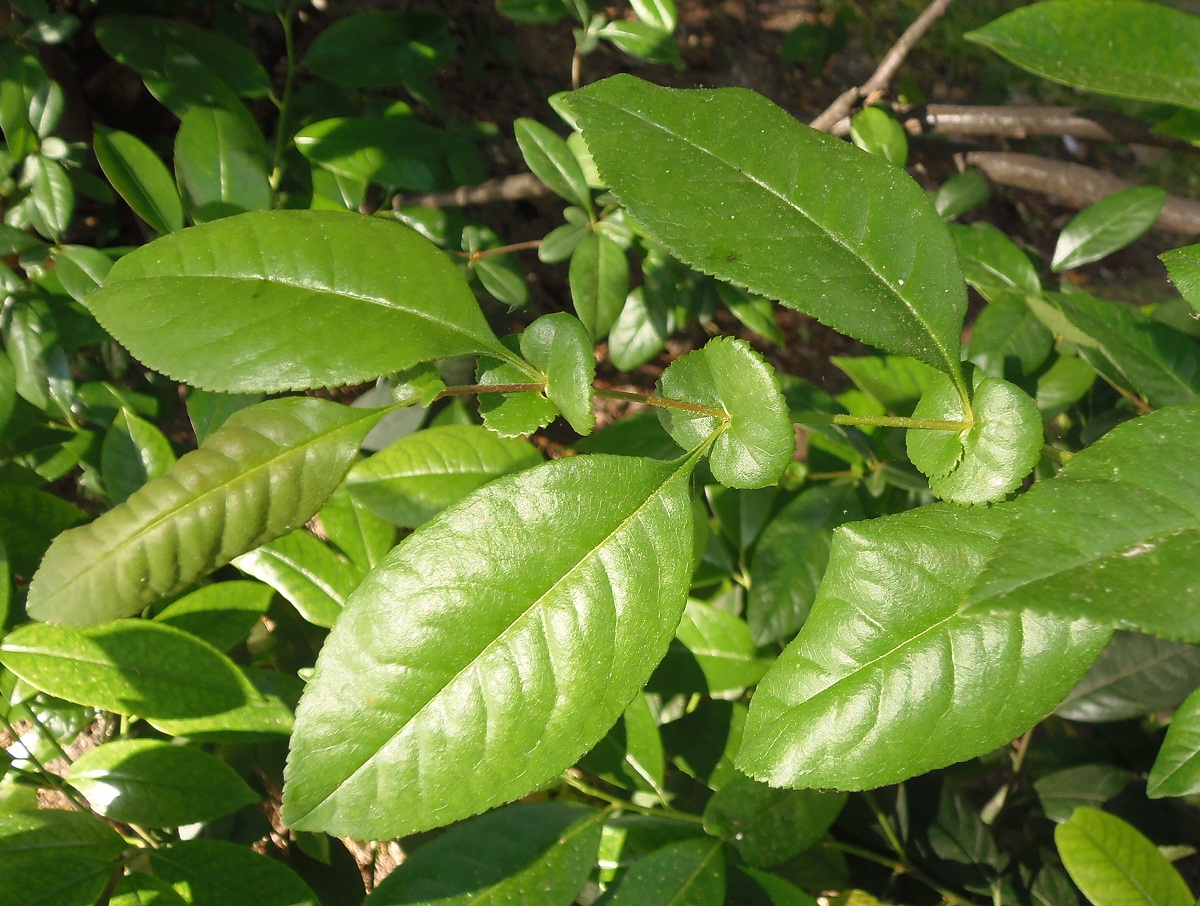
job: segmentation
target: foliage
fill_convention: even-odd
[[[0,899],[35,904],[553,903],[811,903],[817,893],[854,901],[1044,904],[1191,903],[1193,894],[1173,862],[1193,853],[1200,781],[1200,631],[1195,564],[1200,561],[1200,347],[1200,245],[1161,256],[1182,297],[1143,307],[1078,289],[1070,274],[1133,243],[1155,223],[1166,193],[1153,185],[1112,194],[1065,222],[1051,261],[1037,261],[995,225],[952,223],[988,198],[986,180],[969,170],[927,194],[903,168],[921,150],[883,107],[855,113],[847,142],[810,129],[760,95],[742,89],[674,90],[622,73],[551,98],[570,131],[519,118],[511,128],[529,169],[567,205],[536,254],[561,271],[565,311],[535,311],[512,247],[488,228],[451,213],[382,201],[482,181],[479,125],[454,122],[438,85],[456,50],[448,20],[434,13],[348,11],[297,53],[298,2],[214,2],[216,30],[124,3],[55,6],[20,0],[0,42],[4,303],[0,329],[0,679],[7,760],[0,788]],[[1196,108],[1198,17],[1142,0],[1045,0],[984,24],[968,36],[1032,72],[1078,88],[1154,104],[1153,116],[1177,124]],[[178,125],[168,138],[96,124],[90,145],[65,140],[66,86],[43,62],[84,35],[133,72]],[[576,65],[603,45],[645,64],[681,66],[674,0],[633,0],[624,18],[580,0],[497,0],[498,13],[527,27],[573,27]],[[835,361],[856,386],[835,398],[781,368],[778,302],[877,350]],[[744,327],[663,359],[653,394],[613,387],[695,325]],[[368,892],[354,857],[401,837],[405,862]],[[834,9],[828,35],[798,31],[786,53],[836,54],[848,17]],[[241,13],[286,46],[278,80],[254,53]],[[598,401],[641,404],[597,431]],[[72,807],[39,809],[39,789]]]

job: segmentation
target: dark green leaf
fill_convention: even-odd
[[[951,176],[940,188],[933,198],[935,208],[945,221],[951,221],[987,200],[990,195],[989,183],[979,170],[971,169]]]
[[[410,191],[433,191],[445,181],[445,133],[410,116],[385,116],[344,117],[324,120],[309,125],[295,135],[296,148],[309,160],[344,178]]]
[[[1092,806],[1099,808],[1123,791],[1133,781],[1133,776],[1128,772],[1109,764],[1088,764],[1065,769],[1042,777],[1035,781],[1034,787],[1046,816],[1057,823],[1068,821],[1079,806]]]
[[[361,581],[362,573],[305,530],[297,530],[267,543],[237,558],[233,562],[238,569],[270,586],[291,603],[305,620],[318,626],[331,627],[342,611],[348,597]]]
[[[294,675],[270,669],[248,668],[242,672],[248,699],[245,703],[231,710],[205,716],[172,718],[148,718],[148,723],[169,736],[186,737],[198,742],[212,742],[222,744],[241,744],[257,742],[278,742],[281,736],[286,737],[292,729],[294,718],[292,710],[302,691],[303,683]]]
[[[695,351],[673,361],[657,382],[662,396],[725,412],[723,418],[675,408],[661,408],[659,414],[665,428],[684,449],[691,450],[703,445],[719,430],[709,452],[710,467],[717,480],[730,487],[753,488],[775,484],[790,463],[795,447],[794,429],[773,368],[744,341],[736,338],[717,338]]]
[[[662,350],[667,339],[675,331],[675,319],[674,310],[666,305],[658,294],[646,294],[645,287],[638,287],[628,294],[609,336],[609,356],[614,366],[623,371],[629,371],[651,360]]]
[[[201,588],[173,602],[156,615],[154,619],[203,639],[218,650],[225,651],[244,641],[253,628],[267,612],[274,593],[272,587],[256,582],[234,580],[215,583]]]
[[[427,905],[458,906],[489,900],[500,903],[570,906],[583,887],[595,862],[601,836],[603,813],[570,803],[544,802],[508,806],[459,825],[413,853],[367,899],[369,906]]]
[[[496,7],[497,12],[509,19],[526,24],[546,24],[557,21],[567,14],[560,0],[497,0]]]
[[[274,206],[274,192],[270,183],[265,145],[256,125],[243,111],[233,112],[222,108],[197,106],[184,114],[175,142],[175,169],[192,220],[201,223],[248,211],[268,210]]]
[[[83,754],[72,763],[65,779],[82,794],[97,813],[108,818],[152,828],[163,828],[210,821],[257,801],[258,797],[229,766],[198,748],[149,739],[122,739],[104,744]]]
[[[94,152],[104,174],[117,192],[137,215],[156,231],[163,234],[182,229],[184,224],[182,203],[175,182],[167,168],[157,155],[139,139],[128,133],[97,126],[94,137]]]
[[[0,866],[7,870],[23,859],[34,857],[51,857],[59,855],[79,856],[102,860],[114,859],[124,851],[126,843],[114,829],[90,813],[60,810],[36,810],[0,815]]]
[[[445,17],[435,14],[371,10],[351,15],[320,31],[304,56],[303,65],[328,81],[352,88],[390,88],[432,76],[449,59],[454,47]]]
[[[593,456],[560,460],[493,482],[414,532],[355,592],[324,647],[299,709],[285,788],[285,821],[292,827],[380,838],[445,824],[524,794],[568,767],[603,736],[663,656],[683,608],[691,570],[692,510],[687,481],[694,458],[669,463],[625,457]],[[436,760],[417,756],[436,744]],[[514,500],[534,502],[516,509]]]
[[[1164,253],[1160,257],[1166,266],[1172,280],[1181,294],[1192,306],[1195,310],[1200,311],[1200,245],[1194,245]]]
[[[695,268],[812,314],[842,332],[890,351],[915,357],[960,380],[958,339],[966,303],[961,274],[944,226],[921,189],[896,167],[804,126],[761,96],[736,89],[682,92],[653,87],[629,76],[617,76],[568,95],[563,102],[580,125],[601,174],[640,224],[675,254]],[[859,202],[866,195],[873,200],[869,207]]]
[[[1192,50],[1200,44],[1200,17],[1142,0],[1051,0],[1012,12],[967,35],[968,39],[985,45],[1021,67],[1054,81],[1104,94],[1200,109],[1200,66]],[[1146,47],[1154,47],[1153,57],[1146,57]]]
[[[553,313],[537,319],[521,334],[520,347],[523,357],[546,376],[546,397],[556,405],[575,432],[585,436],[591,432],[595,419],[592,409],[593,387],[596,365],[593,344],[587,331],[579,320],[566,313]]]
[[[1147,793],[1151,798],[1194,795],[1200,791],[1200,689],[1190,695],[1175,713],[1157,758],[1149,775]]]
[[[591,192],[579,163],[563,139],[548,128],[534,120],[519,117],[514,123],[515,136],[527,166],[544,183],[562,198],[589,211],[591,210]]]
[[[163,475],[176,460],[170,443],[153,424],[138,417],[126,409],[122,409],[106,434],[101,449],[101,473],[107,493],[114,504],[122,503],[133,493],[149,481]]]
[[[1085,396],[1095,382],[1097,376],[1095,370],[1082,359],[1069,355],[1063,355],[1056,358],[1053,365],[1038,377],[1036,399],[1044,421],[1049,422],[1068,409]]]
[[[35,488],[12,485],[0,485],[0,538],[4,543],[13,573],[26,577],[32,576],[40,560],[54,538],[66,529],[82,520],[83,513],[65,500]]]
[[[716,791],[738,775],[733,765],[742,737],[747,709],[742,703],[717,700],[701,701],[696,709],[678,720],[664,725],[661,729],[661,734],[668,757],[678,768]]]
[[[512,254],[501,254],[487,255],[473,261],[471,267],[485,291],[498,301],[512,308],[520,308],[529,303],[529,293],[520,264]]]
[[[1173,710],[1200,684],[1200,647],[1136,633],[1118,632],[1087,674],[1056,710],[1059,715],[1075,720],[1090,722],[1116,721]]]
[[[851,117],[850,136],[856,146],[866,151],[880,156],[901,169],[906,165],[908,158],[908,138],[903,126],[882,109],[875,107],[867,107]]]
[[[772,867],[817,844],[836,819],[846,801],[846,794],[813,790],[781,790],[739,775],[721,788],[709,801],[704,812],[705,829],[732,845],[747,864],[758,867]]]
[[[1014,381],[1026,379],[1036,373],[1049,356],[1054,342],[1052,333],[1037,319],[1021,296],[1015,293],[996,293],[974,323],[967,357],[989,376]]]
[[[725,862],[721,842],[709,839],[693,839],[667,845],[638,860],[621,880],[610,902],[615,906],[722,906],[725,902]]]
[[[356,383],[438,358],[477,353],[511,357],[497,341],[472,294],[452,264],[427,240],[395,223],[345,212],[276,211],[248,214],[160,238],[116,262],[104,287],[89,298],[90,307],[102,325],[148,366],[194,386],[223,391],[276,391]],[[321,344],[312,344],[311,326],[315,322],[347,328],[323,332]]]
[[[450,425],[431,428],[409,435],[357,464],[350,470],[346,485],[352,497],[379,515],[399,526],[415,528],[477,488],[500,476],[532,467],[543,460],[537,449],[524,440],[499,437],[488,429],[473,425]]]
[[[744,291],[729,284],[717,283],[716,288],[718,295],[729,310],[744,326],[777,345],[786,345],[786,338],[774,317],[774,305],[771,301]]]
[[[94,906],[107,886],[115,868],[112,862],[55,852],[35,855],[0,870],[0,900],[7,906]]]
[[[666,801],[663,788],[665,767],[664,751],[659,729],[645,695],[637,695],[623,714],[599,743],[578,762],[579,767],[615,786],[630,790],[639,790],[653,794]]]
[[[607,335],[621,314],[629,288],[629,270],[624,250],[611,237],[598,233],[592,233],[583,237],[572,254],[569,275],[572,299],[577,314],[595,341]]]
[[[348,470],[368,429],[377,421],[383,410],[354,409],[310,397],[268,401],[236,413],[198,450],[184,456],[165,475],[141,488],[125,503],[85,526],[56,538],[31,585],[27,610],[36,619],[73,624],[95,623],[137,613],[150,603],[179,591],[238,556],[307,522],[319,509]],[[166,519],[172,531],[160,531]]]
[[[1057,272],[1080,266],[1100,259],[1128,245],[1147,231],[1157,218],[1166,199],[1166,190],[1153,186],[1142,186],[1119,191],[1105,197],[1082,211],[1070,220],[1060,234],[1053,256],[1052,269]]]
[[[966,281],[986,298],[991,299],[997,294],[1012,291],[1036,295],[1041,292],[1041,282],[1028,256],[1006,235],[990,224],[979,222],[967,227],[951,224],[950,230],[956,246]]]
[[[275,860],[257,853],[244,846],[213,840],[196,839],[148,851],[149,862],[155,876],[169,883],[193,906],[320,906],[318,899],[292,870]]]

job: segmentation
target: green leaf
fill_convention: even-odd
[[[1058,272],[1096,261],[1128,245],[1142,235],[1154,224],[1166,199],[1166,190],[1153,186],[1142,186],[1119,191],[1105,197],[1074,216],[1060,233],[1053,257],[1052,270]]]
[[[320,906],[319,900],[293,871],[280,862],[252,851],[247,847],[214,840],[195,839],[148,851],[147,856],[155,876],[171,884],[191,906]]]
[[[579,163],[567,145],[565,140],[545,126],[532,119],[518,118],[514,123],[515,136],[526,164],[534,175],[557,194],[572,204],[578,205],[590,212],[592,208],[591,192]]]
[[[645,287],[638,287],[629,293],[611,330],[609,338],[609,357],[615,367],[622,371],[630,371],[654,358],[663,348],[666,341],[675,330],[675,316],[673,308],[668,307],[658,294],[647,294]]]
[[[136,214],[158,233],[164,234],[182,229],[184,225],[183,207],[175,182],[167,168],[155,153],[138,138],[128,133],[97,126],[94,137],[93,147],[98,162],[112,186]]]
[[[85,246],[65,245],[54,249],[54,263],[55,273],[66,292],[77,302],[85,305],[87,296],[98,287],[108,274],[113,262],[109,256],[100,250]]]
[[[774,312],[774,304],[769,300],[751,294],[725,283],[716,283],[716,289],[719,297],[729,310],[744,326],[777,345],[786,345],[786,338],[775,319]]]
[[[611,900],[612,906],[721,906],[725,903],[725,862],[720,841],[708,839],[692,839],[667,845],[638,860],[621,880]]]
[[[994,295],[975,321],[968,351],[968,358],[990,377],[1019,381],[1034,375],[1049,356],[1054,344],[1053,335],[1037,318],[1021,296],[1016,293],[1001,292]]]
[[[1117,817],[1095,809],[1083,807],[1077,810],[1071,819],[1055,828],[1055,840],[1059,854],[1072,880],[1095,906],[1192,906],[1194,899],[1185,881],[1155,846],[1134,827]]]
[[[339,85],[355,88],[391,88],[431,76],[443,66],[453,52],[454,43],[449,33],[447,20],[438,14],[389,12],[372,10],[351,15],[320,31],[304,56],[303,65],[324,79]]]
[[[911,358],[895,356],[857,356],[853,357],[831,357],[830,361],[851,378],[857,388],[883,406],[886,411],[906,416],[910,415],[923,394],[936,382],[939,372]]]
[[[497,0],[496,11],[505,17],[526,24],[547,24],[562,19],[567,13],[560,0]]]
[[[601,838],[603,813],[576,804],[561,802],[544,802],[512,805],[460,824],[408,855],[404,862],[381,883],[366,901],[369,906],[393,906],[427,904],[442,906],[463,906],[489,899],[497,903],[535,903],[547,906],[571,906],[582,889],[595,862]]]
[[[764,868],[779,864],[817,844],[836,819],[846,801],[846,794],[813,790],[780,790],[743,776],[738,776],[719,790],[709,801],[704,810],[705,830],[731,844],[747,864]]]
[[[1008,507],[986,509],[940,505],[838,528],[823,583],[806,624],[758,686],[751,707],[737,767],[745,773],[776,786],[848,789],[875,788],[984,753],[1010,741],[1041,719],[1070,690],[1098,655],[1110,633],[1088,622],[1045,617],[1027,609],[996,616],[961,611],[974,579],[991,560],[1012,509]]]
[[[653,25],[642,22],[615,20],[607,23],[595,33],[598,37],[608,41],[626,53],[650,63],[666,63],[683,66],[678,44],[672,34]]]
[[[32,857],[76,856],[102,860],[112,860],[126,849],[125,841],[113,828],[90,813],[73,811],[44,809],[0,815],[0,867],[7,870],[24,859]]]
[[[908,161],[908,138],[903,126],[882,109],[875,107],[866,107],[852,117],[850,125],[850,137],[855,145],[865,151],[882,157],[902,170]]]
[[[579,761],[577,766],[615,786],[629,790],[639,790],[650,793],[665,801],[664,783],[665,759],[659,728],[645,694],[636,696],[618,720],[599,743]]]
[[[243,111],[234,112],[216,107],[196,106],[184,115],[175,140],[174,160],[176,173],[192,220],[201,223],[248,211],[268,210],[274,206],[274,192],[270,183],[265,145],[256,125]]]
[[[291,603],[305,620],[317,626],[332,627],[349,597],[361,580],[363,574],[311,534],[301,529],[275,539],[232,561],[238,569],[270,586]]]
[[[11,417],[16,400],[16,376],[11,359],[4,351],[0,349],[0,436],[1,436]]]
[[[1122,424],[1069,461],[1054,481],[1037,483],[1022,499],[995,555],[964,601],[968,608],[996,612],[1072,616],[1190,641],[1200,641],[1200,613],[1178,604],[1195,582],[1194,563],[1200,552],[1200,477],[1187,465],[1200,458],[1200,405],[1171,407]]]
[[[187,824],[208,822],[257,801],[258,797],[228,765],[200,749],[151,739],[123,739],[104,744],[83,754],[72,763],[64,778],[83,795],[98,814],[118,821],[154,828],[178,827]]]
[[[109,906],[186,906],[186,901],[166,882],[149,875],[134,873],[126,876],[118,883],[109,902]]]
[[[142,620],[120,620],[93,627],[77,628],[30,623],[10,632],[0,645],[0,663],[34,687],[63,699],[120,713],[151,718],[185,718],[220,713],[241,706],[257,694],[231,661],[211,646],[173,627]]]
[[[1056,713],[1069,719],[1088,722],[1116,721],[1174,710],[1200,683],[1200,647],[1136,633],[1117,632],[1087,674],[1058,707]]]
[[[702,700],[695,710],[661,727],[661,734],[668,757],[679,769],[715,790],[719,789],[738,775],[732,764],[741,743],[747,709],[742,703],[717,700]]]
[[[799,631],[810,611],[828,562],[833,528],[843,523],[865,518],[851,485],[808,488],[781,509],[766,526],[752,554],[750,564],[750,589],[745,616],[755,645],[789,641]]]
[[[193,389],[188,392],[186,407],[198,444],[203,444],[208,437],[224,424],[233,413],[262,401],[264,394],[229,394]]]
[[[1070,819],[1078,807],[1090,805],[1100,808],[1104,803],[1120,794],[1133,780],[1133,775],[1110,764],[1088,764],[1065,769],[1039,778],[1033,785],[1046,816],[1056,823],[1061,823]]]
[[[677,24],[678,16],[675,0],[631,0],[631,5],[640,20],[650,26],[666,32],[673,32]]]
[[[4,542],[9,562],[14,573],[24,576],[33,575],[44,553],[56,536],[82,520],[84,514],[65,500],[35,488],[12,485],[0,485],[0,538]]]
[[[1030,258],[1008,236],[990,224],[979,222],[969,226],[949,225],[967,282],[989,300],[998,294],[1013,291],[1025,294],[1039,295],[1042,289],[1040,280]]]
[[[1181,294],[1192,306],[1196,311],[1200,312],[1200,245],[1193,245],[1166,252],[1159,256],[1166,266],[1172,280]]]
[[[472,261],[470,265],[485,291],[498,301],[512,308],[524,307],[529,301],[529,294],[520,264],[513,255],[505,253],[485,256]]]
[[[616,76],[570,94],[562,100],[579,124],[601,174],[639,223],[678,257],[699,270],[811,314],[836,329],[883,349],[920,359],[959,380],[959,336],[966,303],[961,274],[944,226],[918,185],[890,164],[804,126],[760,95],[737,89],[687,92],[656,88],[629,76]]]
[[[344,482],[317,516],[321,533],[331,542],[364,574],[378,564],[395,545],[396,529],[389,521],[378,516],[353,498]]]
[[[688,481],[694,457],[670,463],[625,457],[593,456],[559,460],[488,484],[411,535],[356,591],[324,646],[298,712],[285,789],[284,820],[290,827],[379,839],[442,825],[522,795],[570,766],[605,734],[664,654],[683,609],[691,571],[692,513]],[[437,745],[437,759],[418,757],[430,745]],[[515,508],[514,500],[537,503]]]
[[[297,149],[309,160],[342,177],[401,190],[427,192],[439,188],[445,180],[445,133],[410,116],[382,116],[342,117],[323,120],[309,125],[297,133],[294,139]]]
[[[346,486],[352,497],[373,512],[399,526],[415,528],[486,483],[503,475],[527,469],[543,461],[541,454],[525,440],[499,437],[488,429],[473,425],[447,425],[423,430],[405,437],[355,465],[347,477]]]
[[[1200,689],[1196,689],[1180,706],[1174,715],[1148,779],[1147,794],[1151,799],[1171,796],[1190,796],[1200,792]]]
[[[577,314],[594,340],[598,340],[608,334],[621,314],[629,288],[629,269],[625,253],[619,244],[609,237],[599,233],[590,233],[582,238],[572,254],[569,275],[572,300]]]
[[[244,641],[253,628],[267,612],[274,593],[272,587],[256,582],[234,580],[214,583],[201,588],[174,601],[154,617],[155,621],[183,630],[207,642],[219,651],[226,651]]]
[[[151,725],[169,736],[186,737],[194,741],[236,745],[259,742],[277,742],[290,733],[294,722],[292,709],[302,690],[304,684],[294,675],[271,669],[248,668],[240,673],[247,699],[245,703],[231,710],[195,717],[165,718],[158,717],[146,718]]]
[[[106,889],[116,867],[110,862],[74,855],[56,853],[40,854],[0,870],[0,897],[7,906],[94,906]]]
[[[357,453],[360,442],[384,410],[353,409],[310,397],[268,401],[234,414],[200,449],[184,456],[161,478],[154,480],[90,524],[56,538],[31,584],[27,611],[36,619],[79,625],[135,614],[154,601],[179,591],[238,556],[307,522],[337,487]]]
[[[176,460],[169,441],[153,424],[138,417],[123,407],[105,435],[101,450],[101,472],[106,491],[114,504],[122,503],[133,493],[149,481],[162,476]]]
[[[1097,376],[1095,370],[1083,360],[1072,355],[1059,355],[1047,371],[1039,375],[1037,381],[1036,400],[1044,421],[1049,422],[1068,409],[1085,396],[1095,382]]]
[[[104,287],[90,297],[89,306],[102,325],[148,367],[207,390],[272,392],[356,383],[435,359],[483,352],[507,358],[458,271],[433,244],[398,224],[347,212],[274,211],[248,214],[165,236],[116,262]],[[327,331],[318,345],[311,342],[313,320],[345,328]]]
[[[75,208],[75,192],[65,168],[57,161],[39,154],[34,154],[25,159],[25,174],[30,183],[30,191],[28,212],[32,226],[42,235],[49,239],[58,239],[70,228]]]
[[[502,437],[511,438],[530,434],[547,425],[558,415],[558,409],[544,394],[544,377],[535,371],[535,382],[543,385],[543,389],[484,393],[477,396],[479,413],[487,427]],[[481,356],[478,360],[477,383],[483,386],[500,386],[532,383],[528,371],[534,371],[527,365],[516,366],[509,361]],[[502,341],[505,347],[515,352],[519,350],[520,339],[516,336],[508,336]]]
[[[769,668],[771,661],[757,656],[746,621],[701,601],[689,600],[677,632],[677,637],[650,686],[653,691],[667,693],[682,692],[729,696],[755,684]],[[686,688],[677,688],[677,681],[672,681],[672,674],[689,679]]]
[[[576,432],[585,436],[590,433],[595,422],[592,406],[596,362],[593,344],[588,332],[579,320],[566,312],[545,315],[533,322],[520,336],[520,347],[523,357],[546,376],[546,396],[556,406]]]
[[[1016,489],[1033,468],[1040,456],[1042,443],[1042,420],[1034,400],[1013,384],[996,378],[984,377],[977,381],[972,401],[974,424],[970,429],[960,431],[909,429],[907,436],[908,454],[914,465],[930,478],[930,486],[939,497],[958,503],[977,504],[997,501]],[[914,411],[913,418],[955,422],[967,420],[967,415],[956,389],[947,379],[940,378],[927,391]]]
[[[1200,65],[1192,52],[1200,43],[1200,18],[1159,4],[1130,0],[1051,0],[1012,12],[967,35],[967,39],[985,45],[1024,69],[1051,80],[1098,93],[1200,109]],[[1147,58],[1146,47],[1154,47],[1153,57]]]
[[[730,487],[753,488],[775,484],[790,463],[795,447],[794,429],[775,374],[770,365],[742,339],[717,337],[700,349],[673,361],[657,382],[662,396],[725,412],[724,418],[673,408],[659,409],[659,416],[668,432],[687,451],[705,444],[714,433],[720,431],[710,450],[710,468],[718,481]]]
[[[945,221],[952,221],[964,213],[985,202],[990,197],[990,186],[987,180],[978,169],[970,169],[963,172],[954,174],[940,187],[933,199],[935,208]]]

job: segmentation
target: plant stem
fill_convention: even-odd
[[[730,419],[728,413],[723,409],[705,406],[684,401],[607,388],[594,388],[595,396],[638,403],[660,408],[674,409],[726,420]]]
[[[515,243],[494,248],[482,249],[472,253],[463,251],[456,254],[467,259],[472,262],[488,257],[522,250],[535,249],[541,246],[542,240],[538,239]]]
[[[279,111],[272,162],[272,170],[269,180],[272,190],[278,190],[282,180],[283,172],[282,158],[287,141],[287,128],[296,70],[295,48],[293,20],[298,3],[297,0],[292,0],[284,11],[278,13],[282,25],[285,45],[286,69],[282,98],[278,102]]]
[[[803,412],[793,418],[798,424],[830,424],[927,429],[949,431],[964,431],[975,427],[973,422],[913,418],[893,416],[857,416],[846,414],[831,414],[815,412]]]
[[[879,825],[890,847],[898,858],[897,868],[892,869],[898,873],[903,873],[933,890],[952,906],[971,906],[971,901],[963,898],[942,886],[918,868],[908,863],[903,845],[897,836],[889,819],[870,792],[862,792],[864,799]]]
[[[540,392],[545,388],[545,384],[525,383],[519,384],[505,384],[485,385],[479,384],[448,387],[437,394],[434,400],[458,396],[475,395],[489,393]]]
[[[566,784],[586,795],[608,803],[615,808],[640,814],[658,817],[665,817],[690,823],[703,825],[703,819],[699,816],[684,812],[673,810],[668,806],[664,808],[657,808],[641,806],[626,801],[584,782],[575,777],[569,772],[564,772],[562,778]]]

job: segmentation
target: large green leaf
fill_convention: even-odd
[[[176,174],[193,221],[205,222],[248,211],[270,210],[275,202],[269,176],[269,163],[263,138],[252,118],[240,109],[229,110],[218,107],[196,106],[184,114],[175,142],[174,159]]]
[[[560,460],[490,483],[416,531],[371,573],[351,598],[324,647],[300,705],[286,777],[284,819],[292,827],[377,839],[442,825],[522,795],[571,765],[606,733],[664,654],[684,608],[692,560],[692,512],[688,480],[695,456],[674,462],[600,455]]]
[[[36,619],[76,625],[99,622],[135,614],[154,601],[184,589],[204,575],[268,541],[302,525],[315,514],[344,477],[366,433],[386,410],[355,409],[312,398],[272,400],[237,412],[197,450],[181,458],[166,475],[147,484],[121,504],[88,525],[59,536],[46,554],[30,589],[27,611]]]
[[[0,867],[7,868],[30,856],[59,854],[80,856],[98,859],[113,859],[125,849],[126,843],[114,829],[90,813],[59,810],[34,810],[0,815]]]
[[[1200,689],[1196,690],[1183,703],[1175,713],[1148,779],[1147,794],[1152,798],[1193,795],[1200,793]]]
[[[561,101],[580,126],[602,176],[642,225],[681,259],[700,270],[813,315],[834,328],[883,349],[920,359],[960,381],[958,341],[967,300],[954,249],[945,227],[920,187],[891,164],[805,126],[758,94],[736,89],[688,92],[662,89],[622,74],[568,95]]]
[[[730,843],[747,863],[753,866],[768,867],[778,864],[817,844],[836,819],[846,801],[846,794],[813,790],[780,790],[743,776],[738,776],[719,790],[708,802],[704,811],[705,829]]]
[[[251,213],[164,236],[116,262],[103,287],[88,298],[91,310],[105,328],[148,366],[194,386],[212,390],[269,392],[356,383],[433,359],[484,352],[513,360],[496,339],[461,275],[437,248],[413,231],[382,219],[335,211],[277,211]]]
[[[1073,881],[1095,906],[1192,906],[1194,899],[1185,881],[1155,845],[1135,828],[1116,816],[1092,808],[1082,807],[1069,820],[1055,829],[1055,841],[1062,861]]]
[[[446,425],[427,429],[405,437],[355,465],[347,476],[347,487],[352,497],[373,512],[400,526],[417,527],[487,482],[504,475],[531,467],[543,460],[537,449],[523,439],[500,437],[488,429],[473,425]]]
[[[484,902],[571,906],[584,885],[595,862],[600,843],[604,814],[569,802],[542,802],[509,806],[462,823],[410,855],[366,900],[370,906],[455,906]]]
[[[119,739],[88,751],[72,763],[65,779],[83,794],[96,812],[111,819],[153,828],[173,827],[212,820],[257,801],[258,797],[228,765],[200,749],[151,739]]]
[[[1200,17],[1142,0],[1051,0],[1019,9],[967,35],[968,39],[981,43],[1025,69],[1057,82],[1104,94],[1200,109],[1200,62],[1194,50],[1200,43]]]
[[[148,851],[148,860],[155,876],[170,883],[191,906],[319,906],[319,900],[293,871],[280,862],[257,853],[246,847],[215,840],[195,839]]]
[[[1123,424],[1069,461],[1056,480],[1038,483],[1020,501],[994,557],[964,600],[968,607],[1011,614],[1055,614],[1068,618],[1083,618],[1178,639],[1200,642],[1200,608],[1196,608],[1196,562],[1200,555],[1200,475],[1192,466],[1200,456],[1200,405],[1167,408]]]
[[[885,785],[992,750],[1024,732],[1053,708],[1087,670],[1110,633],[1083,620],[1069,621],[1024,610],[997,616],[960,612],[973,580],[989,560],[1010,517],[1011,508],[972,509],[943,505],[838,528],[826,573],[812,611],[801,632],[760,683],[752,701],[737,767],[743,772],[777,786],[859,789]]]

